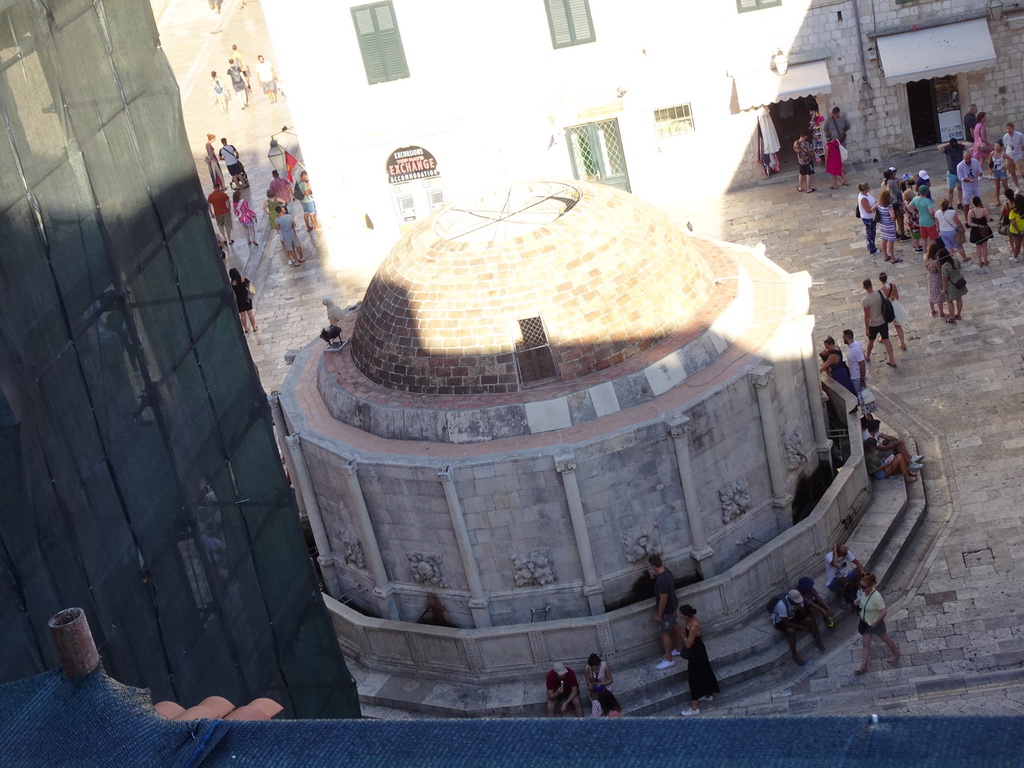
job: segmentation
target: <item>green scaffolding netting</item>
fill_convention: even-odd
[[[6,646],[0,660],[0,682],[16,679],[57,665],[45,625],[50,615],[73,604],[85,609],[109,675],[187,705],[216,694],[240,703],[265,694],[284,704],[287,714],[306,718],[359,716],[355,692],[319,593],[272,433],[269,409],[245,345],[184,132],[177,86],[160,47],[149,4],[141,0],[8,0],[0,2],[0,341],[0,626]]]

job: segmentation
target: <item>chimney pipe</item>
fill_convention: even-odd
[[[66,677],[73,678],[91,673],[99,664],[100,658],[84,611],[76,606],[58,612],[48,622],[52,639],[58,654],[62,670]]]

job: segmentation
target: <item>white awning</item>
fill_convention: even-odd
[[[734,76],[739,106],[741,111],[806,96],[827,95],[832,90],[825,60],[806,63],[789,65],[786,75],[780,75],[769,69]]]
[[[877,48],[885,76],[885,84],[892,85],[962,73],[992,67],[996,62],[996,55],[986,19],[983,18],[876,38]]]

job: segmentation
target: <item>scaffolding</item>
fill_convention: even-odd
[[[155,697],[190,705],[213,693],[238,702],[269,695],[291,716],[311,718],[359,716],[354,684],[342,658],[304,545],[299,518],[273,439],[269,407],[244,341],[184,132],[179,95],[147,1],[13,0],[0,9],[0,174],[0,521],[0,626],[5,642],[0,683],[57,665],[45,630],[47,617],[72,604],[87,611],[107,673],[126,684],[151,688]]]

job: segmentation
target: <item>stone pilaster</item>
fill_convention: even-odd
[[[697,485],[693,472],[689,447],[689,433],[692,426],[692,420],[680,412],[666,415],[665,420],[672,442],[676,458],[677,470],[682,490],[688,526],[692,557],[700,574],[705,578],[715,575],[715,568],[713,558],[714,550],[707,544],[698,496],[696,491]]]
[[[302,452],[302,445],[300,435],[287,435],[285,442],[292,469],[292,477],[299,490],[297,495],[303,502],[318,554],[318,562],[323,570],[329,594],[337,598],[339,586],[337,574],[334,569],[337,563],[323,520],[321,512]]]
[[[438,473],[447,502],[457,543],[470,590],[469,606],[474,619],[474,626],[478,628],[493,626],[488,606],[490,600],[484,590],[477,561],[474,555],[460,500],[454,482],[453,472],[450,465]]]
[[[831,442],[827,436],[827,429],[824,410],[822,405],[823,393],[818,367],[814,362],[816,358],[812,336],[814,318],[807,315],[799,330],[801,341],[801,359],[806,385],[814,439],[814,444],[819,460],[831,463]]]
[[[748,373],[749,379],[755,390],[772,491],[772,504],[776,512],[777,534],[787,530],[792,524],[792,495],[788,493],[786,464],[775,411],[772,400],[772,384],[774,380],[774,370],[769,366],[753,366]]]
[[[589,602],[591,616],[605,613],[603,597],[603,587],[598,576],[594,560],[581,497],[575,472],[576,468],[576,459],[572,450],[568,449],[555,453],[554,458],[555,468],[561,475],[583,573],[584,586],[583,591]]]
[[[276,440],[290,478],[295,478],[297,474],[286,439],[288,435],[288,430],[279,393],[275,392],[267,398],[270,405],[274,424],[274,432]],[[308,518],[304,495],[296,492],[296,501],[302,518]]]
[[[381,612],[384,617],[396,621],[400,620],[397,604],[394,597],[394,587],[388,577],[383,559],[358,477],[356,460],[352,459],[340,468],[344,481],[344,501],[346,507],[354,517],[359,528],[367,564],[376,584],[373,593],[382,608]]]

